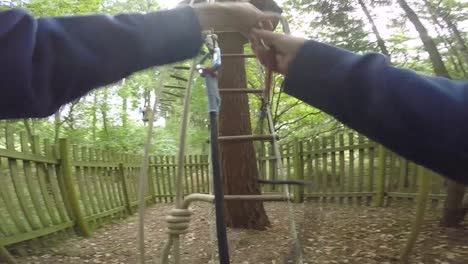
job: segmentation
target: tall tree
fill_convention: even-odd
[[[260,187],[255,179],[258,175],[256,157],[253,142],[236,142],[234,143],[222,143],[221,148],[221,154],[222,174],[224,178],[224,186],[226,194],[249,195],[260,194]],[[225,136],[248,135],[252,134],[250,118],[250,111],[248,101],[247,94],[228,94],[224,93],[222,96],[222,105],[220,115],[220,135]],[[270,223],[264,209],[262,202],[256,201],[226,201],[226,224],[231,227],[258,229],[265,229]],[[245,64],[242,58],[224,59],[219,78],[220,91],[224,88],[241,88],[246,86]],[[220,47],[224,54],[242,54],[245,40],[239,33],[227,33],[220,35],[219,41]]]
[[[377,41],[377,44],[381,52],[385,55],[390,58],[390,54],[384,40],[381,35],[371,14],[364,0],[358,0],[359,4],[361,7],[372,28],[372,31],[376,37]]]
[[[397,0],[399,4],[404,11],[409,20],[411,21],[418,33],[424,45],[425,49],[428,52],[435,74],[442,77],[451,78],[444,64],[441,56],[433,39],[429,35],[427,30],[413,9],[408,4],[405,0]],[[463,220],[462,216],[463,210],[462,206],[464,193],[465,193],[465,187],[451,180],[448,180],[447,197],[445,203],[443,216],[440,222],[440,225],[449,227],[458,225]]]

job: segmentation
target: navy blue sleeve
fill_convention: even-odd
[[[359,55],[328,45],[309,40],[304,46],[291,66],[285,84],[287,93],[332,115],[345,124],[401,155],[458,182],[468,184],[468,82],[452,81],[444,78],[424,76],[412,71],[391,66],[383,55],[375,54]]]
[[[62,105],[84,95],[94,88],[114,82],[134,72],[153,66],[175,62],[195,56],[202,44],[201,28],[193,9],[188,6],[176,9],[145,14],[124,14],[113,17],[102,15],[45,18],[35,19],[23,10],[0,11],[0,118],[44,117],[52,114]]]

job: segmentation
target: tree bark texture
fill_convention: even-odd
[[[255,150],[252,142],[223,142],[220,147],[222,173],[224,180],[224,190],[225,194],[234,195],[256,195],[261,194],[260,186],[254,179],[258,177],[258,173]],[[250,135],[252,132],[249,107],[247,94],[239,93],[233,94],[223,93],[221,99],[220,125],[219,130],[221,136]],[[270,223],[262,202],[256,201],[226,201],[226,223],[228,227],[264,230]],[[224,58],[219,77],[219,85],[220,89],[227,88],[246,88],[246,81],[245,62],[243,58]],[[245,40],[239,33],[226,33],[219,36],[219,42],[221,50],[223,54],[241,54],[244,52],[243,47]]]

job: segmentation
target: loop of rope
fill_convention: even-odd
[[[172,209],[169,214],[166,218],[167,228],[168,228],[167,233],[171,235],[176,235],[176,236],[180,235],[185,234],[188,232],[189,224],[190,226],[191,215],[191,211],[188,209]]]

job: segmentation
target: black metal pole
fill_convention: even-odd
[[[229,264],[230,262],[226,228],[225,224],[224,215],[224,200],[223,183],[220,165],[219,153],[218,134],[218,113],[214,111],[209,111],[210,119],[210,130],[211,152],[211,158],[213,178],[213,185],[215,200],[216,221],[216,225],[218,244],[219,256],[220,264]]]

